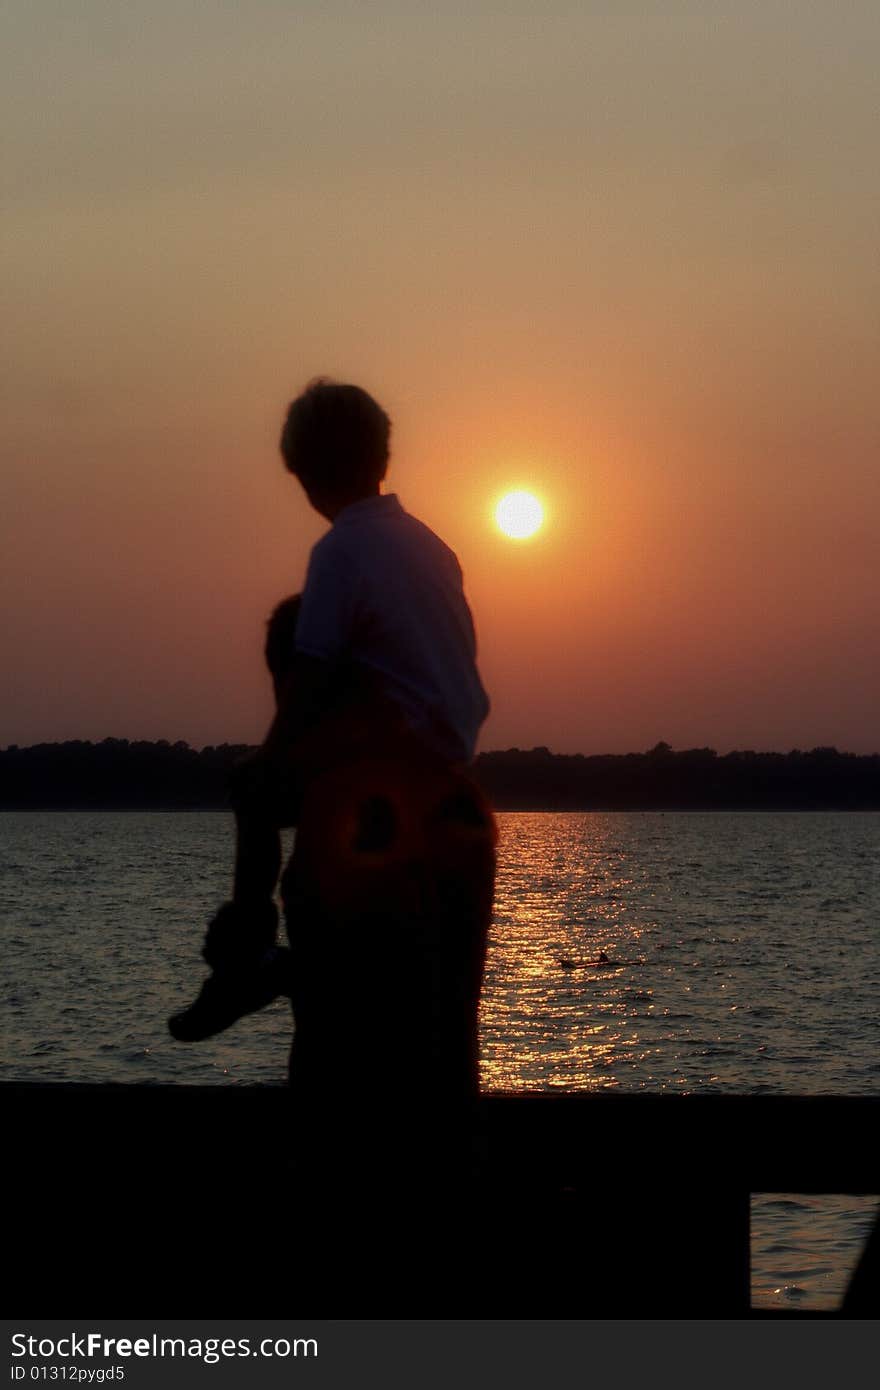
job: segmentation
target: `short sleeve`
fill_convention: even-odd
[[[327,543],[337,538],[331,533],[313,549],[308,566],[296,630],[295,645],[298,652],[330,661],[337,659],[350,643],[354,627],[357,598],[357,575],[353,559],[341,546]]]

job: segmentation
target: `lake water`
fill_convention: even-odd
[[[496,908],[481,1018],[484,1089],[605,1089],[727,1093],[876,1095],[880,1089],[880,815],[815,813],[502,814]],[[190,1001],[204,973],[198,954],[204,923],[230,889],[232,819],[223,813],[59,813],[0,814],[0,898],[8,990],[4,1079],[200,1084],[284,1083],[290,1027],[289,1009],[281,1002],[199,1047],[175,1044],[165,1032],[165,1017]],[[753,1200],[753,1298],[759,1306],[834,1307],[876,1207],[877,1199],[763,1194]]]

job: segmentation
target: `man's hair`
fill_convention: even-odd
[[[360,387],[318,378],[308,384],[304,392],[292,402],[287,413],[280,441],[281,452],[287,469],[295,475],[307,490],[317,487],[336,493],[346,493],[361,487],[372,488],[384,478],[387,466],[391,425],[389,418],[374,399]]]

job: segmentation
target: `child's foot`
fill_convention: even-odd
[[[262,958],[244,968],[218,970],[208,977],[194,1003],[188,1008],[172,1016],[168,1025],[172,1036],[179,1041],[199,1041],[223,1031],[244,1015],[260,1010],[281,995],[290,995],[290,952],[286,947],[271,947]]]

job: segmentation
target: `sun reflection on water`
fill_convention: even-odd
[[[645,938],[658,927],[651,914],[631,901],[633,881],[628,868],[628,855],[612,817],[567,818],[518,815],[502,817],[495,919],[482,1012],[483,1082],[486,1089],[575,1087],[588,1090],[618,1086],[637,1060],[642,1067],[651,1055],[641,1038],[638,1021],[654,1010],[652,971],[645,958]]]

